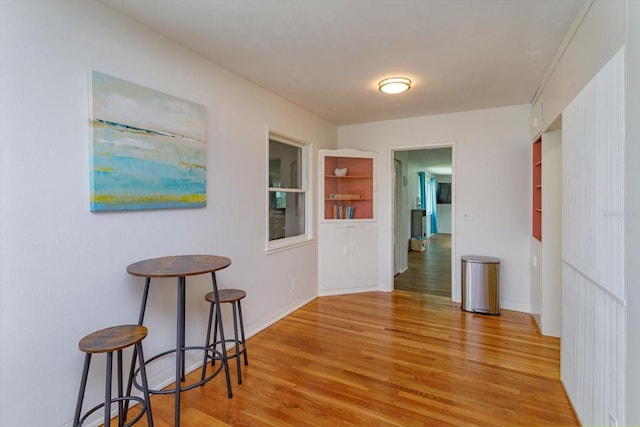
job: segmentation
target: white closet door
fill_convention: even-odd
[[[394,159],[395,167],[394,192],[394,274],[398,274],[402,268],[403,252],[406,253],[407,249],[407,244],[402,242],[402,208],[401,210],[402,202],[402,165],[400,161]]]

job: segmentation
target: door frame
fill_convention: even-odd
[[[395,251],[394,224],[395,219],[394,214],[394,204],[395,194],[393,187],[395,176],[395,152],[425,150],[444,148],[451,148],[451,166],[452,170],[451,177],[452,198],[451,202],[451,301],[457,301],[454,294],[454,286],[456,275],[456,226],[457,220],[455,215],[457,194],[456,187],[456,144],[453,142],[443,142],[439,143],[417,146],[404,146],[390,147],[389,152],[389,166],[391,173],[389,173],[389,181],[390,187],[388,204],[390,221],[387,226],[392,237],[391,240],[393,246],[390,251],[390,255],[389,259],[391,275],[387,292],[394,291]]]

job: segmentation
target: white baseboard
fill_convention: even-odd
[[[526,313],[531,313],[531,308],[530,304],[526,304],[510,302],[506,301],[507,302],[501,302],[500,307],[502,309],[516,311]]]
[[[357,293],[370,292],[376,292],[381,290],[376,286],[370,287],[346,288],[333,289],[325,290],[319,292],[318,296],[326,296],[341,295]]]

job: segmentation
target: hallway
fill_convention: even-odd
[[[403,273],[396,275],[394,279],[394,289],[399,290],[405,290],[448,297],[451,298],[451,234],[436,234],[426,240],[426,250],[421,252],[419,251],[408,251],[408,269]]]

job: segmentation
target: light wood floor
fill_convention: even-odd
[[[451,297],[451,234],[435,234],[425,242],[426,251],[408,251],[408,267],[406,271],[395,276],[394,281],[394,288],[396,289],[413,291],[448,297]]]
[[[235,363],[230,364],[234,397],[228,400],[223,376],[218,376],[204,386],[182,393],[182,426],[331,426],[340,425],[363,426],[504,426],[579,425],[559,379],[559,340],[539,335],[529,315],[502,309],[502,316],[484,316],[465,312],[445,297],[396,290],[392,293],[376,292],[319,298],[248,340],[249,366],[243,367],[244,384],[238,386],[235,381]],[[152,399],[155,426],[164,427],[173,425],[173,396],[154,395]]]

